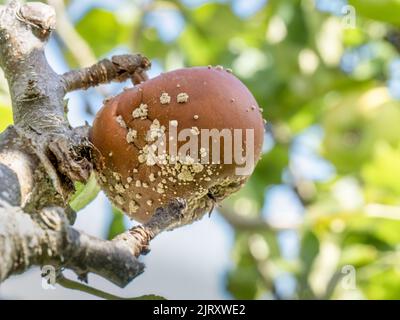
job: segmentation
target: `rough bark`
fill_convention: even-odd
[[[31,266],[50,264],[60,268],[71,268],[84,280],[88,272],[93,272],[123,287],[143,271],[143,265],[135,258],[147,249],[149,241],[167,225],[179,221],[181,212],[185,206],[181,200],[177,200],[158,212],[148,224],[131,230],[111,241],[97,239],[75,229],[70,226],[68,201],[74,190],[74,181],[86,181],[92,169],[91,156],[91,145],[87,138],[88,127],[71,128],[65,116],[65,95],[68,91],[86,88],[104,83],[129,79],[136,83],[147,80],[145,70],[151,66],[149,60],[140,54],[117,56],[103,60],[91,67],[59,75],[49,66],[44,53],[45,43],[57,24],[53,7],[37,2],[22,4],[17,1],[12,1],[7,5],[0,7],[0,66],[4,71],[10,89],[14,119],[14,124],[0,135],[0,283],[12,274],[21,273]]]

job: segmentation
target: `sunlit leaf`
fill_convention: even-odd
[[[92,201],[96,198],[100,190],[100,188],[96,180],[94,173],[93,172],[86,184],[78,182],[75,183],[76,190],[70,202],[70,205],[73,210],[78,211],[82,209]]]
[[[108,230],[108,234],[107,239],[112,239],[119,234],[120,234],[125,231],[124,216],[122,212],[120,210],[113,206],[112,209],[112,214],[113,214],[111,223]]]
[[[367,299],[385,300],[398,300],[400,293],[400,286],[397,284],[400,283],[400,270],[397,268],[393,268],[387,269],[382,266],[379,269],[377,268],[368,272],[368,270],[365,272],[367,273],[364,277],[363,281],[359,281],[360,286],[363,288]]]
[[[257,295],[258,290],[257,288],[259,280],[255,266],[251,267],[239,267],[233,271],[229,272],[227,279],[227,289],[232,295],[236,299],[255,299]]]
[[[367,163],[362,170],[362,176],[367,184],[368,189],[372,188],[376,190],[375,192],[376,196],[382,195],[385,193],[392,193],[396,199],[400,194],[400,187],[399,183],[400,177],[400,146],[395,148],[391,147],[387,142],[382,141],[376,145],[374,157],[371,162]],[[370,199],[375,201],[380,199]]]
[[[87,41],[91,48],[98,57],[104,55],[116,46],[120,44],[128,42],[129,30],[128,26],[121,24],[113,13],[104,9],[94,8],[89,11],[83,18],[78,21],[76,28],[83,38]]]
[[[349,0],[349,4],[354,5],[357,14],[363,15],[370,18],[386,22],[392,23],[396,25],[400,25],[400,18],[398,14],[397,14],[400,10],[400,2],[396,0],[382,0],[378,1],[372,0]]]
[[[0,132],[4,130],[5,128],[13,123],[13,119],[12,112],[11,108],[5,106],[1,106],[0,104]]]

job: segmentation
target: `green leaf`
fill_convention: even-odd
[[[390,99],[387,89],[382,87],[372,88],[364,87],[362,91],[347,92],[342,93],[340,101],[331,105],[324,115],[323,123],[325,132],[324,142],[324,156],[336,166],[339,173],[350,173],[359,172],[363,164],[370,161],[378,142],[383,140],[391,144],[397,144],[400,136],[400,126],[398,126],[400,119],[400,104]]]
[[[400,186],[399,182],[400,178],[400,146],[393,148],[386,141],[382,141],[376,145],[375,152],[373,160],[365,165],[362,170],[362,177],[363,177],[368,189],[375,189],[375,194],[380,193],[393,193],[393,199],[397,202],[398,197],[400,194]],[[371,199],[375,201],[380,199]]]
[[[268,184],[277,184],[281,183],[283,170],[285,169],[288,164],[289,159],[288,146],[280,144],[276,144],[272,150],[265,154],[263,154],[261,159],[258,163],[254,173],[254,179],[262,182],[265,186]]]
[[[70,202],[70,206],[74,211],[78,211],[82,209],[87,205],[93,200],[95,199],[99,192],[100,188],[96,180],[95,175],[93,172],[85,186],[85,184],[78,182],[75,183],[75,188],[76,190]]]
[[[0,132],[1,132],[14,122],[13,121],[12,109],[8,107],[0,105]]]
[[[98,57],[106,54],[119,44],[126,43],[129,38],[129,30],[128,26],[121,24],[113,13],[104,9],[94,8],[87,13],[76,25],[76,28],[79,33],[88,43],[94,52]]]
[[[356,10],[356,15],[362,15],[369,18],[386,22],[392,23],[396,25],[400,25],[400,17],[399,13],[400,9],[400,1],[396,0],[349,0],[349,4],[354,6]]]
[[[345,235],[342,246],[352,245],[361,243],[365,245],[372,245],[382,252],[394,250],[400,241],[400,221],[396,219],[397,220],[382,218],[373,218],[364,216],[348,221],[348,230],[345,231]]]
[[[108,235],[107,239],[112,239],[119,234],[120,234],[125,231],[124,218],[124,216],[122,212],[117,208],[113,206],[112,208],[113,218],[111,223],[109,227]]]
[[[351,265],[355,267],[358,267],[372,263],[377,259],[378,252],[377,248],[373,246],[360,243],[356,243],[356,244],[348,246],[343,248],[340,263],[342,265]]]
[[[358,281],[360,285],[364,290],[367,299],[376,300],[397,300],[400,295],[400,286],[398,285],[400,282],[400,271],[396,268],[387,269],[382,266],[378,266],[381,268],[376,268],[375,272],[368,271],[368,273],[362,281]]]
[[[233,271],[229,272],[227,279],[227,289],[232,295],[236,299],[255,299],[257,296],[258,289],[257,289],[259,278],[256,267],[255,265],[248,267],[239,267]]]
[[[310,272],[312,268],[315,258],[318,256],[320,247],[319,240],[315,234],[315,233],[310,230],[306,230],[304,234],[301,243],[300,255],[300,259],[302,263],[302,267],[300,272],[298,275],[299,281],[298,288],[299,296],[303,299],[310,299],[314,298],[314,294],[308,282]]]
[[[309,230],[304,235],[302,239],[300,257],[303,263],[303,270],[304,274],[308,274],[310,271],[312,266],[315,259],[319,253],[319,240],[315,234],[315,233]]]

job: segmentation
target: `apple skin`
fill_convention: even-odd
[[[148,140],[148,133],[154,123],[165,129],[164,133],[168,137],[171,120],[176,125],[177,131],[188,128],[202,129],[227,129],[232,133],[234,129],[242,129],[242,148],[246,143],[246,129],[253,129],[254,137],[254,164],[253,169],[260,156],[264,134],[264,122],[256,100],[244,84],[230,72],[219,67],[194,67],[167,72],[127,90],[108,100],[97,114],[90,132],[90,140],[94,146],[96,169],[99,183],[112,202],[132,218],[140,222],[148,221],[157,208],[165,205],[174,198],[179,197],[187,201],[187,211],[182,225],[200,218],[213,207],[215,201],[219,201],[240,188],[250,175],[252,170],[247,175],[237,175],[237,163],[226,164],[222,155],[220,164],[204,164],[201,171],[193,172],[193,167],[175,165],[151,164],[140,162],[141,156],[150,144]],[[182,170],[191,171],[185,179],[180,179]],[[221,138],[220,154],[224,155],[224,142]],[[186,142],[179,141],[177,145],[178,151]],[[167,138],[167,151],[170,143]],[[128,132],[133,133],[127,139]],[[210,161],[213,154],[208,154]]]

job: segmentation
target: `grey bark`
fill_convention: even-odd
[[[111,241],[96,239],[70,226],[68,201],[74,190],[74,181],[86,181],[92,169],[90,144],[87,137],[88,127],[71,128],[65,116],[65,94],[70,90],[83,89],[103,83],[131,79],[135,84],[148,79],[144,71],[150,67],[150,61],[139,54],[118,56],[104,60],[91,67],[59,75],[52,70],[47,61],[44,52],[45,43],[56,26],[55,12],[50,6],[37,2],[22,4],[15,0],[0,8],[0,66],[4,71],[10,90],[15,124],[0,135],[0,283],[12,274],[20,273],[33,265],[51,264],[60,268],[71,268],[84,280],[89,272],[93,272],[123,287],[143,271],[143,265],[136,258],[147,249],[149,241],[165,227],[178,221],[185,204],[178,199],[164,209],[159,209],[152,220],[146,225],[135,228]]]

